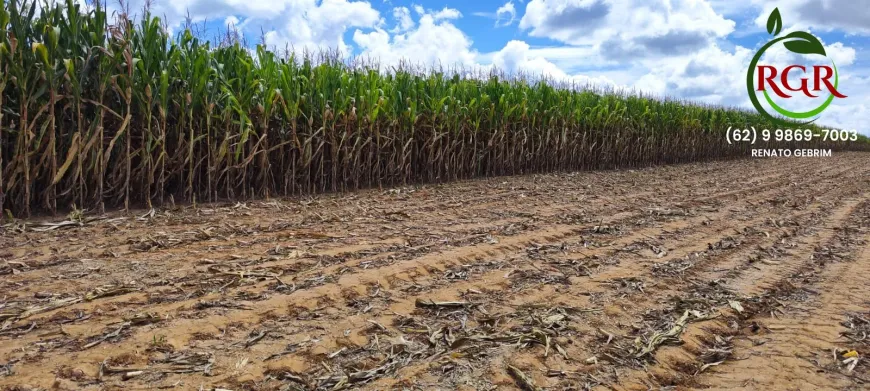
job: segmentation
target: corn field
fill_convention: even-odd
[[[29,216],[33,210],[54,213],[59,209],[149,206],[175,201],[197,202],[340,191],[358,188],[537,172],[630,167],[746,156],[749,145],[729,146],[723,138],[726,127],[765,126],[763,118],[753,112],[583,88],[535,78],[507,77],[494,71],[484,76],[407,66],[389,69],[332,54],[295,56],[291,51],[271,51],[261,45],[252,50],[237,39],[224,39],[216,44],[193,35],[189,28],[172,38],[159,19],[146,11],[137,23],[96,3],[85,9],[73,0],[39,7],[31,0],[6,0],[0,20],[0,206],[14,216]]]

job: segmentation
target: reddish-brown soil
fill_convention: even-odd
[[[637,170],[509,177],[304,198],[177,208],[83,218],[84,223],[15,222],[4,226],[0,242],[0,389],[367,390],[647,389],[672,386],[677,389],[854,390],[870,388],[870,154],[846,153],[827,159],[765,159],[674,166]]]

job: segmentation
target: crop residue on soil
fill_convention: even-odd
[[[360,389],[477,390],[644,389],[660,387],[787,390],[796,389],[860,389],[870,387],[870,250],[870,155],[846,152],[829,159],[744,160],[625,171],[521,176],[283,200],[219,204],[103,216],[73,215],[70,220],[18,221],[3,226],[0,249],[0,389],[124,389],[325,390]]]

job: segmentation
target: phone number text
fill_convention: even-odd
[[[746,129],[734,128],[730,127],[726,133],[726,139],[729,144],[738,143],[746,143],[755,144],[759,139],[763,142],[775,141],[776,142],[794,142],[813,141],[813,140],[838,142],[857,141],[858,135],[857,130],[831,130],[827,129],[821,130],[799,129],[781,129],[771,130],[767,129],[757,130],[753,127]]]

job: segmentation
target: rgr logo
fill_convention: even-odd
[[[764,53],[773,46],[781,42],[788,51],[799,54],[827,56],[825,49],[818,38],[807,32],[796,31],[781,37],[776,37],[782,30],[782,21],[780,11],[776,7],[768,18],[767,29],[775,38],[761,47],[752,60],[747,71],[747,90],[754,107],[762,114],[777,123],[785,123],[782,118],[771,115],[761,104],[758,98],[759,92],[763,95],[768,105],[776,112],[785,117],[803,122],[812,122],[837,98],[841,99],[848,97],[838,91],[839,78],[836,65],[831,60],[829,65],[815,65],[808,67],[794,63],[780,69],[771,65],[759,65],[758,63]],[[819,98],[827,94],[826,100],[814,109],[798,112],[789,110],[777,104],[771,97],[769,91],[781,99],[789,99],[799,95],[809,98]],[[801,75],[799,84],[789,80],[789,75]]]
[[[822,85],[836,97],[841,98],[847,98],[838,91],[835,86],[831,84],[830,78],[835,74],[831,67],[824,65],[815,65],[812,67],[814,76],[813,80],[812,89],[809,88],[809,78],[805,77],[800,78],[801,83],[799,87],[795,88],[791,86],[788,80],[789,73],[798,68],[802,74],[806,74],[807,68],[801,65],[790,65],[784,68],[780,78],[782,88],[777,83],[777,68],[769,65],[759,65],[757,68],[758,77],[757,86],[757,91],[766,91],[766,85],[769,85],[772,91],[778,96],[782,98],[791,98],[792,96],[783,92],[783,88],[792,92],[802,92],[805,97],[816,98],[820,95],[812,93],[822,91]]]

